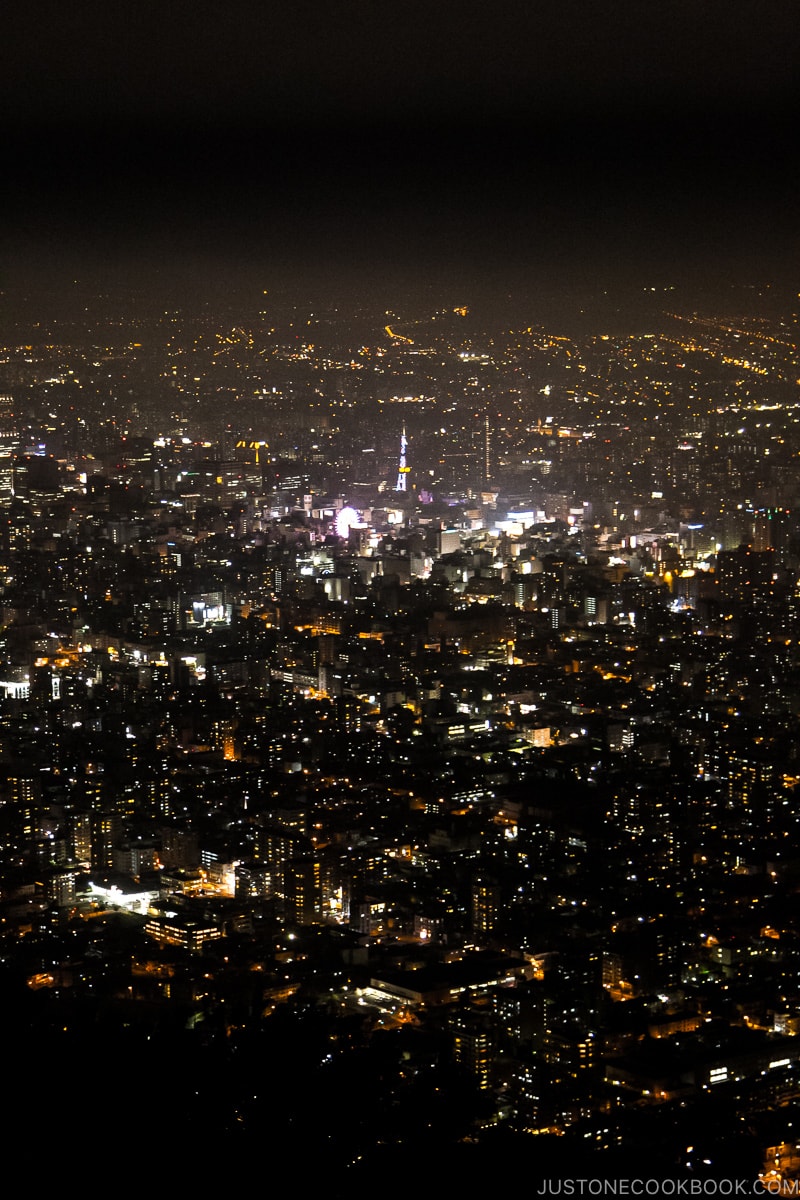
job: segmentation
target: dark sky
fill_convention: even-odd
[[[774,281],[793,286],[798,252],[794,215],[799,24],[794,6],[777,0],[678,3],[510,0],[489,5],[446,0],[225,3],[207,1],[33,3],[11,3],[4,17],[0,103],[3,137],[3,267],[8,289],[61,287],[74,276],[105,286],[170,287],[193,294],[276,286],[351,290],[442,282],[445,286],[550,289],[681,279]]]

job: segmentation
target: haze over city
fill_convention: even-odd
[[[284,286],[341,296],[444,282],[494,294],[554,295],[577,286],[600,290],[623,284],[694,282],[712,290],[730,281],[789,283],[796,250],[790,153],[798,31],[786,12],[756,3],[654,6],[615,4],[602,11],[579,4],[504,4],[496,11],[475,3],[389,6],[346,2],[226,11],[215,3],[138,6],[136,14],[111,16],[103,6],[88,4],[68,13],[49,3],[17,8],[7,21],[8,67],[2,79],[4,157],[7,164],[3,232],[6,281],[57,292],[70,280],[211,298],[247,286]]]

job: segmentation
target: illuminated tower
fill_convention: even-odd
[[[491,480],[491,433],[489,415],[487,414],[484,421],[483,467],[483,479],[485,484],[489,484]]]
[[[407,492],[407,477],[409,470],[406,459],[407,443],[406,429],[404,424],[402,431],[400,443],[400,451],[398,473],[396,488],[398,492]]]

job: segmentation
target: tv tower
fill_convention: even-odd
[[[484,419],[483,442],[483,479],[485,486],[491,483],[491,429],[489,416],[487,412]]]
[[[405,424],[403,426],[400,442],[400,450],[396,491],[403,492],[407,492],[407,476],[410,469],[407,464],[406,456],[407,446],[407,440]]]

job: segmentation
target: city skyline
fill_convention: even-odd
[[[503,1167],[554,1180],[569,1166],[590,1177],[777,1181],[796,1175],[800,1005],[797,989],[800,486],[797,464],[797,316],[770,292],[734,288],[720,312],[651,290],[648,327],[572,334],[464,305],[388,312],[362,298],[355,309],[261,298],[261,307],[143,309],[84,292],[81,311],[33,322],[32,299],[0,345],[0,963],[8,1016],[2,1034],[27,1064],[14,1085],[14,1140],[26,1146],[41,1135],[33,1100],[48,1078],[102,1079],[119,1063],[129,1102],[166,1130],[168,1177],[259,1163],[274,1148],[319,1158],[331,1194],[431,1153],[450,1182]],[[80,1141],[95,1103],[87,1085],[75,1107],[60,1104],[49,1142],[66,1153]],[[93,1162],[118,1154],[118,1138],[95,1136]]]

